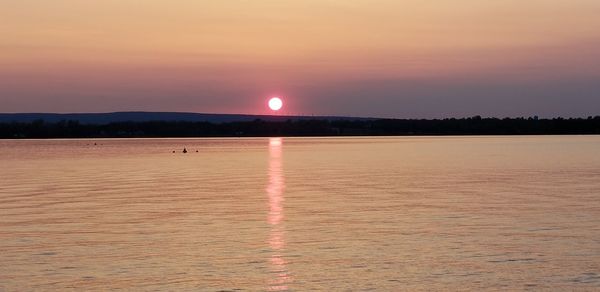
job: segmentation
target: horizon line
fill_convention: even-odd
[[[169,111],[155,111],[133,110],[126,110],[124,111],[96,112],[0,112],[0,115],[79,115],[98,115],[121,114],[179,114],[202,115],[227,116],[240,116],[273,117],[286,118],[284,117],[295,118],[346,118],[369,119],[413,120],[432,120],[455,119],[461,119],[474,118],[478,117],[482,119],[498,119],[511,118],[509,119],[526,118],[551,119],[561,118],[566,119],[579,119],[594,118],[600,116],[600,113],[594,115],[580,116],[542,116],[538,115],[520,116],[506,116],[502,117],[498,116],[484,116],[478,114],[467,116],[424,117],[385,117],[367,116],[345,115],[320,115],[284,114],[280,115],[276,114],[259,114],[237,113],[225,113],[203,112]]]

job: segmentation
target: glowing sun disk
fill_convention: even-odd
[[[269,108],[274,111],[277,111],[281,109],[283,105],[283,101],[278,97],[274,97],[270,99],[268,103]]]

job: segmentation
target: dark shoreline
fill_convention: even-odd
[[[587,135],[600,134],[600,116],[584,118],[568,118],[538,119],[534,117],[526,118],[484,118],[476,117],[456,119],[393,119],[347,120],[310,119],[277,121],[267,121],[259,119],[248,121],[217,123],[211,122],[169,121],[115,122],[103,124],[83,124],[78,121],[66,120],[55,122],[47,122],[40,120],[29,122],[8,122],[0,123],[0,139],[73,138],[174,138],[197,137],[252,137],[295,136],[303,137],[318,136],[441,136],[468,135]]]

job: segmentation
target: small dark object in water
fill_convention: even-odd
[[[186,148],[184,146],[183,153],[187,153],[188,152]]]
[[[94,145],[97,145],[97,143],[94,143]]]
[[[197,153],[200,151],[196,150],[196,154]]]
[[[172,153],[175,153],[177,151],[173,150]]]

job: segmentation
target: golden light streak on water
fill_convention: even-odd
[[[269,138],[269,167],[268,171],[269,183],[267,189],[267,193],[269,200],[269,208],[268,221],[271,226],[269,239],[269,243],[272,253],[269,261],[271,265],[271,271],[274,276],[270,281],[268,290],[275,291],[284,291],[288,290],[288,284],[293,280],[288,270],[283,254],[285,247],[284,207],[283,205],[284,197],[285,183],[282,162],[282,156],[283,138]]]

